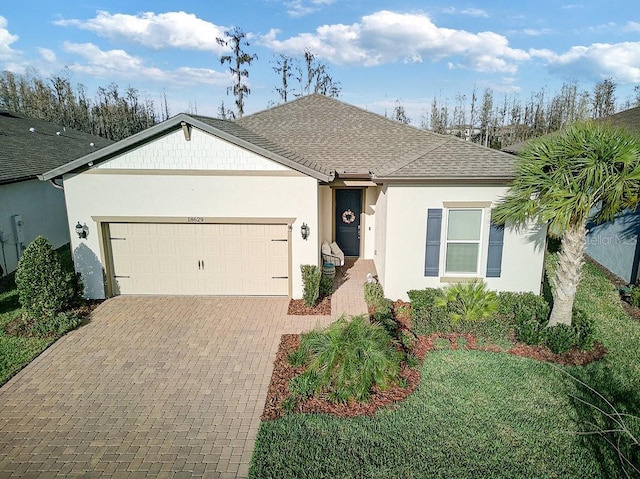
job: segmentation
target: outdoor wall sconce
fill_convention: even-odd
[[[310,234],[310,230],[309,226],[305,223],[303,223],[301,227],[301,235],[303,240],[307,240]]]
[[[82,226],[79,221],[78,222],[75,227],[75,231],[80,239],[86,239],[88,235],[89,229],[85,222],[84,226],[83,224]]]

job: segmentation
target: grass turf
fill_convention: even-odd
[[[442,350],[429,353],[421,368],[422,383],[415,393],[400,405],[380,412],[371,418],[340,419],[324,415],[294,415],[261,424],[250,469],[250,478],[318,478],[323,477],[398,478],[437,477],[462,478],[489,477],[500,478],[625,477],[614,449],[598,434],[579,434],[597,427],[610,427],[603,415],[579,400],[584,400],[607,409],[607,405],[565,373],[570,373],[605,395],[620,412],[639,414],[638,391],[640,384],[640,323],[630,320],[620,306],[616,291],[598,270],[586,264],[576,303],[596,319],[599,339],[610,351],[604,360],[585,367],[563,368],[505,354],[458,350]],[[628,447],[623,436],[621,448],[637,458],[637,448]],[[631,418],[629,424],[638,438],[640,425]]]

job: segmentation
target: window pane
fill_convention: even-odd
[[[477,210],[454,209],[450,210],[449,209],[447,235],[447,240],[451,241],[480,240],[482,210]]]
[[[447,273],[476,273],[477,269],[479,245],[477,244],[462,244],[450,243],[447,245],[446,258],[446,262],[445,269]]]

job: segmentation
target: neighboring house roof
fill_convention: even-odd
[[[110,146],[41,175],[44,180],[57,177],[74,170],[81,170],[99,162],[107,160],[177,128],[183,124],[190,125],[325,182],[332,181],[336,176],[396,180],[461,180],[506,181],[513,177],[515,161],[514,156],[449,136],[436,134],[397,122],[379,115],[319,94],[313,94],[234,121],[229,121],[201,116],[181,114]]]
[[[640,107],[636,107],[612,115],[601,120],[601,121],[606,122],[616,127],[622,127],[632,132],[640,133]]]
[[[403,124],[382,116],[319,94],[314,94],[238,119],[236,123],[284,147],[310,162],[338,172],[370,171],[376,178],[473,179],[484,178],[507,179],[513,176],[514,160],[510,155],[450,136],[442,135]]]
[[[32,179],[47,171],[65,164],[77,158],[108,145],[114,142],[98,136],[88,134],[45,121],[31,118],[15,113],[0,110],[0,184],[12,183]]]

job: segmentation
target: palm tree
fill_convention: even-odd
[[[555,275],[551,280],[554,302],[549,322],[549,327],[559,323],[571,324],[573,305],[584,259],[588,221],[592,220],[597,223],[611,221],[619,213],[628,208],[636,208],[640,201],[640,140],[624,130],[615,129],[601,123],[589,122],[574,124],[556,134],[532,141],[520,155],[521,161],[517,168],[515,178],[509,190],[499,201],[492,219],[499,224],[512,223],[517,227],[533,223],[546,224],[549,236],[561,239],[561,250],[558,257]]]

